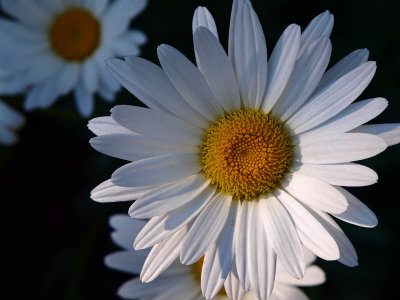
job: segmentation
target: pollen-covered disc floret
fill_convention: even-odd
[[[205,140],[201,147],[201,160],[203,167],[203,171],[212,184],[222,191],[231,195],[235,198],[249,200],[272,191],[279,185],[291,164],[293,154],[291,141],[289,135],[282,123],[270,115],[257,110],[245,109],[226,115],[213,124],[206,132]]]
[[[67,60],[74,61],[81,61],[87,58],[95,51],[98,46],[100,41],[101,29],[100,25],[96,18],[89,12],[79,8],[73,8],[64,12],[55,19],[49,31],[49,39],[54,50],[58,55]]]

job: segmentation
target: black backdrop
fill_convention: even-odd
[[[99,204],[92,201],[89,196],[91,189],[111,175],[124,162],[98,153],[89,146],[88,141],[92,135],[86,127],[87,121],[77,114],[72,99],[68,95],[49,110],[28,113],[26,126],[20,132],[20,143],[11,148],[0,147],[2,247],[5,252],[2,257],[1,270],[7,284],[0,294],[12,299],[118,299],[115,295],[118,286],[130,276],[107,269],[103,264],[104,255],[117,249],[109,239],[108,217],[115,213],[126,213],[130,203],[114,204]],[[269,52],[287,25],[295,22],[303,27],[316,15],[328,8],[335,16],[335,26],[332,36],[333,50],[331,62],[335,62],[348,53],[359,48],[369,48],[371,60],[376,60],[378,65],[377,74],[361,98],[381,96],[389,99],[389,107],[375,122],[400,122],[400,110],[400,63],[400,21],[397,1],[343,1],[323,1],[253,0],[254,7],[258,14],[266,34]],[[399,198],[398,194],[400,158],[400,146],[394,146],[379,156],[363,163],[375,169],[379,175],[379,183],[369,187],[350,189],[353,193],[367,204],[378,216],[379,224],[376,229],[366,229],[338,222],[357,248],[360,267],[348,268],[336,262],[316,261],[327,272],[328,282],[321,287],[305,289],[311,299],[385,299],[392,292],[396,294],[396,276],[399,263]],[[195,8],[199,5],[206,6],[214,14],[222,43],[226,46],[231,4],[230,0],[209,1],[173,0],[166,1],[152,0],[146,11],[132,23],[133,27],[143,30],[148,35],[149,41],[143,49],[142,56],[156,63],[156,47],[164,42],[176,47],[193,60],[191,20]],[[136,98],[124,90],[118,96],[115,104],[141,104]],[[93,117],[107,115],[111,106],[101,101],[96,101],[96,109]],[[5,98],[14,108],[21,109],[22,97]]]

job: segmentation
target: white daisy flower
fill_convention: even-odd
[[[14,130],[20,127],[24,124],[25,120],[23,116],[18,112],[10,107],[0,99],[0,145],[11,145],[17,142],[18,138],[13,131]]]
[[[131,19],[138,15],[146,6],[147,0],[62,0],[1,0],[3,10],[16,20],[0,18],[0,34],[2,41],[2,53],[0,57],[0,94],[14,94],[27,91],[24,107],[27,111],[37,108],[48,108],[61,96],[73,91],[76,104],[81,116],[88,116],[92,113],[94,105],[94,95],[96,91],[105,101],[112,101],[120,86],[109,74],[105,65],[105,60],[111,57],[122,56],[129,54],[136,55],[140,53],[139,46],[146,42],[146,37],[141,31],[128,29]]]
[[[101,202],[136,200],[128,211],[131,217],[150,220],[134,240],[135,250],[153,247],[143,267],[140,278],[145,282],[152,281],[178,257],[183,264],[193,264],[205,255],[201,282],[203,294],[207,300],[213,298],[225,282],[225,290],[237,300],[236,291],[229,290],[228,274],[237,275],[245,291],[253,289],[259,299],[264,299],[272,292],[277,256],[291,276],[302,278],[306,269],[303,246],[324,260],[338,260],[348,266],[357,266],[357,256],[352,244],[330,215],[359,226],[372,227],[377,225],[377,218],[368,208],[341,186],[362,186],[374,184],[379,176],[369,168],[352,162],[372,157],[385,150],[387,146],[400,142],[400,124],[362,125],[380,114],[388,106],[385,99],[377,98],[354,102],[371,81],[376,69],[375,62],[367,61],[368,53],[365,49],[354,51],[325,72],[331,53],[330,35],[334,18],[328,11],[316,17],[301,34],[298,25],[290,25],[283,33],[268,60],[265,39],[260,23],[249,1],[235,0],[231,16],[228,56],[219,42],[215,23],[210,13],[202,6],[196,10],[193,22],[194,39],[197,67],[172,46],[162,45],[157,49],[161,68],[141,58],[112,59],[107,62],[111,72],[119,82],[150,108],[117,105],[110,116],[90,120],[89,127],[97,136],[90,141],[97,151],[132,162],[115,171],[111,178],[93,190],[92,199]]]
[[[201,293],[200,282],[203,260],[203,258],[191,266],[182,265],[179,260],[175,260],[158,278],[149,283],[144,283],[138,278],[133,279],[126,282],[119,288],[118,295],[125,299],[180,299],[184,300],[188,299],[199,300],[204,299]],[[113,241],[124,250],[115,252],[110,254],[105,257],[105,264],[109,267],[119,271],[126,272],[130,274],[139,274],[150,251],[146,250],[136,251],[132,250],[132,244],[137,235],[147,223],[142,220],[132,219],[127,216],[115,215],[110,218],[110,224],[115,230],[111,235]],[[276,274],[276,281],[274,289],[269,300],[302,300],[309,299],[297,286],[313,286],[321,284],[325,281],[325,273],[317,266],[310,264],[317,258],[307,250],[305,260],[308,266],[304,278],[299,280],[293,278],[286,271],[278,260]],[[213,299],[218,300],[229,300],[223,288]],[[252,290],[243,295],[243,300],[256,300],[257,298]],[[231,284],[238,285],[237,279],[231,278]]]

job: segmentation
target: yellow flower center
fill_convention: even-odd
[[[232,195],[235,199],[250,200],[271,192],[280,184],[284,176],[288,171],[292,162],[293,150],[289,134],[281,122],[270,115],[257,110],[247,109],[242,110],[226,115],[212,124],[206,133],[204,142],[201,146],[201,160],[203,167],[203,172],[215,187],[223,192]]]
[[[201,286],[201,274],[204,260],[204,256],[203,256],[194,264],[192,266],[192,271],[197,282],[198,282],[199,286]],[[223,285],[220,291],[219,291],[217,295],[220,296],[225,296],[227,295],[225,289]]]
[[[94,52],[100,43],[101,29],[100,25],[97,19],[89,12],[79,8],[71,8],[56,17],[51,26],[49,32],[49,39],[52,47],[56,54],[66,60],[73,61],[83,61]]]

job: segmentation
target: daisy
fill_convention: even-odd
[[[14,94],[22,92],[26,92],[24,108],[30,110],[37,108],[48,108],[60,97],[72,91],[78,110],[82,116],[88,116],[92,113],[94,105],[94,94],[98,93],[105,101],[112,101],[120,86],[109,74],[104,63],[107,58],[131,54],[136,55],[140,53],[139,46],[146,42],[146,36],[139,30],[129,30],[130,21],[145,8],[147,0],[1,0],[3,10],[15,19],[0,18],[0,36],[2,40],[2,53],[0,57],[0,66],[3,70],[0,74],[0,94]]]
[[[183,264],[193,264],[204,256],[205,267],[202,273],[201,284],[204,297],[209,300],[218,293],[231,271],[235,271],[245,291],[253,290],[259,299],[264,299],[272,292],[277,256],[289,274],[299,279],[303,277],[306,269],[303,246],[322,259],[337,260],[348,266],[357,266],[357,256],[353,246],[331,216],[359,226],[372,227],[377,225],[377,218],[368,208],[341,186],[362,186],[374,184],[379,176],[370,168],[352,162],[372,157],[385,150],[387,146],[400,142],[400,124],[362,125],[381,113],[388,104],[384,98],[375,98],[354,102],[367,86],[375,73],[376,63],[368,61],[368,51],[364,49],[354,51],[325,72],[331,53],[330,35],[334,17],[328,12],[319,14],[302,33],[298,25],[291,25],[284,31],[267,61],[267,49],[261,25],[249,1],[237,0],[233,4],[227,55],[219,42],[215,23],[210,13],[202,6],[196,10],[193,21],[194,44],[197,67],[172,46],[162,45],[157,50],[162,68],[141,58],[129,56],[124,60],[110,59],[108,65],[113,76],[148,107],[118,106],[112,109],[111,116],[90,120],[89,127],[97,136],[90,143],[97,151],[131,162],[114,172],[111,178],[93,190],[92,199],[101,202],[136,200],[129,210],[130,217],[150,220],[136,237],[133,245],[136,250],[152,247],[140,276],[144,282],[152,281],[178,257]]]
[[[201,294],[200,281],[203,259],[191,266],[181,265],[177,259],[156,279],[150,283],[143,283],[138,278],[127,281],[118,289],[118,295],[123,298],[128,299],[190,299],[199,300],[204,299]],[[148,250],[132,251],[132,244],[137,235],[146,224],[143,220],[132,219],[127,216],[115,215],[110,218],[110,224],[115,231],[111,235],[112,240],[124,250],[115,252],[110,254],[105,257],[105,264],[109,267],[119,271],[126,272],[130,274],[139,274],[149,252]],[[305,252],[306,254],[305,260],[308,266],[306,273],[303,279],[299,280],[294,279],[289,275],[278,261],[276,275],[276,284],[269,300],[301,300],[309,299],[297,286],[312,286],[320,284],[325,281],[325,273],[317,266],[310,264],[317,258],[309,252]],[[229,300],[227,293],[232,293],[231,289],[228,290],[222,289],[213,300]],[[257,298],[252,291],[245,293],[242,289],[240,292],[243,296],[242,300],[256,300]],[[231,288],[240,287],[237,283],[234,276],[231,279]]]
[[[18,128],[22,126],[25,120],[23,116],[19,113],[0,100],[0,145],[11,145],[17,142],[17,138],[13,131],[13,130]]]

